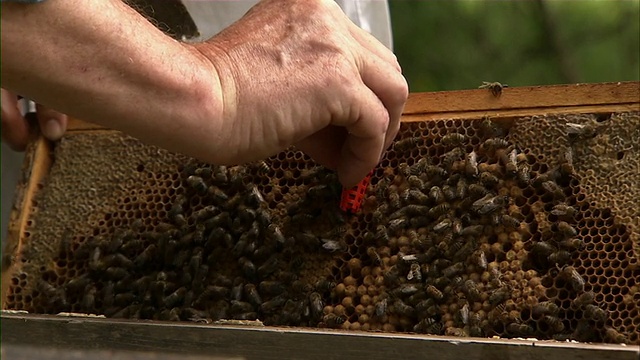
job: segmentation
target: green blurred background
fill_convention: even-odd
[[[389,0],[394,34],[394,48],[409,84],[411,92],[465,89],[477,88],[483,81],[497,81],[514,86],[524,86],[587,82],[640,81],[640,0],[563,0],[493,1],[469,0]]]

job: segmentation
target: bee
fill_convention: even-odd
[[[483,84],[478,87],[481,89],[488,89],[495,98],[500,97],[503,89],[508,87],[508,85],[506,84],[502,84],[499,82],[488,82],[484,81],[481,83]]]
[[[560,217],[565,217],[571,219],[573,219],[577,212],[577,210],[573,207],[562,203],[554,206],[550,213],[553,215]]]
[[[423,158],[419,159],[415,164],[411,166],[410,172],[412,176],[418,176],[425,172],[426,168],[430,163],[428,159],[423,157]]]
[[[438,288],[433,285],[428,285],[425,289],[426,293],[437,302],[443,301],[444,295]]]
[[[202,178],[202,177],[194,175],[190,175],[186,180],[189,187],[193,188],[197,192],[202,195],[206,194],[208,190],[208,186],[207,185]]]
[[[408,223],[408,222],[406,218],[398,218],[396,219],[390,220],[388,225],[387,228],[390,233],[395,233],[400,230],[405,229]]]
[[[474,198],[481,198],[490,194],[492,193],[483,186],[479,184],[469,184],[468,190],[469,194]]]
[[[341,240],[321,239],[323,243],[322,246],[325,250],[327,250],[331,252],[340,251],[338,252],[343,252],[347,251],[348,247],[346,243],[345,242]]]
[[[563,238],[568,238],[577,236],[577,232],[576,229],[571,226],[571,225],[564,221],[559,221],[559,222],[555,224],[557,230]]]
[[[285,288],[284,284],[278,281],[268,280],[264,280],[259,283],[259,290],[260,292],[269,296],[276,296],[281,294],[285,292]]]
[[[87,273],[85,273],[78,277],[73,278],[68,281],[65,285],[66,291],[71,294],[79,292],[83,290],[92,282]]]
[[[506,172],[511,175],[516,175],[518,171],[517,151],[514,147],[508,154],[502,155],[502,159],[505,166]]]
[[[234,187],[238,188],[242,187],[244,179],[247,175],[246,170],[244,166],[234,166],[232,167],[227,169],[227,173],[230,186],[231,185]]]
[[[467,337],[469,336],[467,332],[463,329],[461,328],[451,327],[447,327],[445,331],[445,336]]]
[[[214,166],[213,171],[213,176],[212,174],[213,181],[217,183],[226,184],[228,181],[227,171],[227,167],[225,166]]]
[[[423,333],[435,335],[440,335],[442,332],[442,323],[438,322],[433,318],[425,318],[419,322],[414,326],[413,331],[419,333]]]
[[[592,124],[580,124],[567,122],[566,125],[566,131],[570,141],[584,140],[592,138],[596,136],[597,130],[596,126]]]
[[[558,250],[548,256],[548,259],[551,264],[558,266],[568,264],[571,260],[571,253],[565,250]]]
[[[559,307],[552,301],[545,301],[537,304],[533,307],[531,311],[532,315],[536,316],[537,317],[547,315],[557,316],[557,315],[559,311]]]
[[[477,155],[475,151],[471,151],[471,152],[467,154],[465,164],[465,171],[466,175],[471,177],[475,177],[477,176],[479,172],[478,168]]]
[[[343,314],[339,316],[333,313],[329,313],[329,314],[324,315],[322,319],[322,323],[326,326],[330,328],[336,328],[341,326],[347,319]]]
[[[268,301],[262,303],[259,307],[260,312],[265,313],[271,313],[276,311],[276,310],[281,308],[285,303],[287,299],[284,295],[279,295],[275,297]]]
[[[168,308],[172,308],[179,305],[184,299],[185,293],[186,295],[187,289],[184,287],[180,287],[168,296],[164,297],[163,301],[164,305]]]
[[[442,162],[443,166],[447,169],[451,169],[452,164],[456,161],[462,160],[464,158],[465,154],[464,150],[459,147],[457,147],[443,154]]]
[[[454,245],[450,250],[450,252],[453,251],[453,260],[461,262],[465,261],[469,256],[472,256],[474,251],[477,247],[477,241],[474,239],[467,239],[465,243],[464,238],[459,238]],[[482,261],[482,258],[478,258],[477,261]],[[464,244],[461,247],[460,244]]]
[[[479,314],[475,313],[470,316],[469,335],[472,337],[484,337],[484,333],[481,327],[480,326],[481,322],[481,318]]]
[[[433,298],[428,298],[420,301],[415,305],[415,310],[417,314],[420,318],[426,317],[430,317],[438,315],[440,311],[440,309]],[[426,293],[420,293],[426,295]]]
[[[114,296],[114,304],[117,306],[125,306],[130,304],[136,300],[136,296],[134,294],[130,293],[119,293]]]
[[[605,326],[604,338],[608,341],[619,344],[630,344],[630,342],[628,338],[624,335],[620,333],[615,329],[614,328],[609,326]]]
[[[387,314],[388,304],[388,299],[385,295],[375,304],[375,308],[374,315],[379,318],[380,318],[386,315]]]
[[[271,240],[277,242],[275,243],[280,244],[282,245],[286,243],[286,240],[280,229],[277,225],[272,223],[267,226],[267,228],[266,237]]]
[[[476,250],[472,255],[471,259],[473,264],[477,266],[481,269],[486,270],[487,268],[487,259],[485,254],[484,251],[480,250]]]
[[[393,266],[383,271],[383,275],[384,283],[388,288],[393,288],[399,286],[400,282],[400,277],[396,266]]]
[[[425,195],[423,192],[417,189],[410,189],[405,192],[406,196],[406,201],[416,202],[420,204],[427,204],[429,201],[429,196]]]
[[[424,188],[425,188],[425,184],[419,177],[415,175],[412,175],[408,177],[407,182],[412,189],[420,190],[421,193]]]
[[[511,323],[506,326],[506,331],[511,334],[516,336],[523,337],[527,337],[533,335],[535,330],[532,326],[526,324],[516,323]]]
[[[432,186],[430,190],[429,191],[429,197],[436,203],[440,203],[445,200],[444,199],[444,195],[441,189],[437,186]]]
[[[412,281],[410,280],[417,279],[415,280],[420,281],[422,280],[422,276],[420,264],[416,262],[410,265],[410,269],[408,274],[407,276],[407,280]]]
[[[522,164],[521,164],[517,171],[516,176],[519,182],[523,184],[528,184],[530,181],[530,169],[528,165],[529,164],[524,163]]]
[[[479,174],[479,180],[481,184],[487,188],[491,188],[495,186],[499,183],[500,180],[494,175],[487,171],[484,171]]]
[[[312,233],[303,231],[304,232],[299,232],[295,233],[294,238],[296,243],[302,244],[306,249],[314,250],[320,248],[320,239]]]
[[[249,259],[245,257],[238,258],[238,262],[245,277],[251,281],[255,281],[257,278],[257,270],[255,265]]]
[[[563,331],[565,327],[564,326],[563,322],[558,318],[554,316],[547,315],[542,318],[543,322],[547,324],[550,328],[550,330],[554,333],[558,333]]]
[[[511,288],[508,286],[504,286],[497,289],[492,292],[489,298],[489,302],[492,306],[496,306],[501,304],[507,300],[511,298]]]
[[[114,281],[119,280],[127,276],[129,276],[129,272],[125,269],[121,267],[111,266],[105,270],[105,274],[109,279],[114,280]]]
[[[459,309],[458,314],[459,322],[463,324],[464,325],[468,325],[469,323],[469,316],[470,312],[468,303],[466,303]]]
[[[232,314],[241,314],[250,313],[254,311],[254,307],[255,306],[250,303],[242,301],[235,300],[231,300],[231,305],[230,310]]]
[[[543,241],[538,242],[534,243],[531,249],[531,254],[535,262],[539,264],[545,263],[548,258],[552,254],[557,250],[554,246],[547,242]]]
[[[402,175],[405,179],[409,177],[411,175],[411,171],[410,166],[406,163],[403,162],[403,163],[398,164],[397,169],[398,169],[398,173]]]
[[[514,217],[506,214],[501,214],[499,220],[500,218],[500,224],[501,224],[508,228],[518,228],[520,225],[520,221]]]
[[[570,239],[566,239],[559,241],[558,242],[558,246],[562,249],[568,250],[570,251],[577,250],[581,249],[583,244],[581,239],[576,238],[572,238]]]
[[[472,236],[474,237],[479,236],[483,233],[484,229],[484,225],[470,225],[468,226],[463,228],[461,232],[460,233],[461,236]]]
[[[280,262],[277,255],[275,254],[268,259],[259,267],[258,266],[257,272],[258,276],[263,279],[275,272],[278,268],[280,264]]]
[[[414,308],[413,308],[405,303],[401,300],[400,299],[396,299],[393,304],[393,307],[396,313],[403,316],[412,317],[414,316],[415,312]]]
[[[429,177],[439,177],[443,178],[447,176],[448,172],[444,169],[438,166],[434,165],[427,165],[425,169],[425,174]]]
[[[316,321],[320,319],[322,315],[324,306],[324,303],[320,294],[316,292],[312,292],[309,296],[309,306],[312,318],[316,320]]]
[[[594,303],[595,301],[595,293],[592,291],[588,291],[581,294],[575,298],[572,302],[571,306],[573,309],[577,309],[585,307]]]
[[[466,139],[465,135],[458,133],[452,133],[446,135],[442,137],[441,142],[444,146],[458,146],[462,144]]]
[[[492,138],[485,140],[482,145],[482,149],[487,152],[493,152],[500,149],[508,148],[510,145],[508,141],[504,139],[500,138]]]
[[[451,228],[453,224],[452,220],[448,218],[444,219],[433,226],[433,231],[437,233],[442,232]]]
[[[457,199],[465,199],[468,191],[468,184],[466,180],[462,177],[460,177],[457,182],[455,190]]]
[[[375,247],[368,247],[367,250],[367,254],[372,260],[375,266],[376,265],[381,265],[383,264],[382,260]]]
[[[213,171],[211,167],[209,166],[204,166],[206,167],[197,168],[194,172],[194,174],[200,176],[204,179],[208,179],[212,177],[213,173]]]
[[[473,302],[478,301],[480,298],[480,292],[474,280],[469,279],[465,281],[464,281],[461,287],[462,292],[464,293],[468,301]]]
[[[450,248],[453,244],[453,235],[451,232],[447,232],[440,240],[441,240],[437,245],[438,250],[442,252],[448,252]]]
[[[570,286],[574,291],[579,292],[583,291],[585,283],[584,280],[574,267],[570,266],[564,266],[560,271],[559,276],[565,280]]]
[[[196,220],[197,221],[203,221],[208,219],[214,216],[218,211],[217,207],[213,205],[209,205],[199,210],[194,212],[192,215]]]
[[[448,267],[443,270],[443,275],[448,278],[451,278],[457,275],[462,273],[465,269],[465,267],[463,263],[457,263]]]
[[[240,301],[243,299],[244,285],[244,279],[241,277],[236,277],[238,278],[234,279],[234,284],[231,288],[230,293],[230,300],[233,300]]]
[[[248,193],[247,196],[247,204],[258,207],[259,206],[264,203],[265,203],[265,200],[262,194],[258,188],[255,184],[252,184],[247,186]]]
[[[480,215],[486,215],[494,212],[501,207],[505,206],[508,202],[508,196],[492,196],[491,194],[487,194],[487,195],[480,199],[475,201],[472,205],[471,209]]]
[[[556,184],[555,181],[545,181],[541,183],[542,188],[549,194],[553,196],[554,198],[559,199],[563,199],[565,196],[565,194],[561,187]]]
[[[455,200],[457,196],[454,188],[448,185],[444,185],[443,187],[442,185],[442,191],[446,201],[451,201]]]
[[[413,150],[419,143],[421,139],[419,138],[421,137],[411,137],[397,141],[394,145],[393,148],[395,151],[400,153]]]
[[[254,306],[258,307],[262,304],[262,300],[258,291],[255,285],[253,284],[245,284],[244,287],[244,291],[245,299]]]
[[[256,171],[259,175],[264,176],[268,175],[271,170],[271,168],[267,163],[266,161],[262,160],[263,161],[258,161],[251,164],[251,168]]]
[[[450,204],[448,203],[442,203],[440,204],[430,208],[428,211],[428,215],[433,218],[436,218],[445,214],[450,210]]]
[[[567,147],[564,152],[563,151],[560,155],[558,170],[562,175],[567,176],[571,176],[575,171],[573,164],[573,150],[571,147]]]
[[[391,192],[393,193],[390,193],[388,198],[390,207],[395,210],[400,209],[402,206],[400,195],[396,192]]]
[[[226,299],[230,294],[229,288],[221,286],[213,285],[208,285],[202,292],[199,296],[196,301],[197,304],[202,304],[210,300],[215,300]]]
[[[599,307],[595,305],[586,305],[585,307],[584,305],[583,317],[588,320],[591,320],[599,324],[600,324],[604,323],[607,319],[607,312]]]

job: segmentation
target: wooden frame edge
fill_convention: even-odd
[[[640,81],[625,82],[577,84],[504,88],[498,96],[494,96],[488,89],[457,90],[453,91],[410,93],[403,114],[402,122],[432,120],[474,118],[486,116],[497,117],[503,117],[530,116],[541,113],[549,114],[562,113],[591,113],[610,112],[614,110],[636,111],[640,110]],[[107,128],[76,119],[70,119],[68,127],[69,131],[79,131],[102,130]]]
[[[27,220],[32,212],[34,196],[37,194],[37,189],[45,178],[48,176],[53,160],[51,156],[52,148],[52,143],[44,138],[43,136],[39,136],[37,140],[29,146],[26,152],[25,161],[23,165],[21,181],[18,186],[11,211],[7,234],[7,242],[3,251],[0,299],[0,303],[4,310],[7,293],[10,283],[10,277],[21,263],[20,257],[15,254],[22,254],[22,235],[27,225]]]
[[[514,339],[459,338],[411,334],[401,334],[294,328],[245,326],[239,325],[209,325],[186,323],[157,322],[81,317],[68,317],[49,315],[12,314],[2,313],[3,342],[9,344],[49,346],[68,348],[130,350],[136,351],[153,349],[162,352],[180,352],[187,355],[199,355],[242,356],[246,358],[309,358],[317,359],[336,358],[370,359],[375,358],[424,358],[425,354],[437,354],[439,358],[468,360],[505,358],[544,358],[548,360],[599,359],[636,360],[640,353],[640,346],[576,343]],[[91,338],[89,343],[82,339]]]

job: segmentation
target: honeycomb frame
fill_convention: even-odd
[[[632,289],[640,283],[637,211],[633,202],[638,182],[637,176],[628,184],[614,182],[623,176],[601,178],[593,175],[595,163],[604,171],[620,169],[622,176],[634,170],[597,161],[604,155],[618,161],[639,154],[633,131],[624,140],[620,135],[631,124],[638,131],[638,83],[537,88],[537,103],[531,104],[531,88],[510,88],[497,95],[481,90],[413,95],[404,113],[401,134],[374,173],[362,213],[345,219],[332,210],[307,204],[303,199],[337,199],[332,174],[318,171],[303,154],[291,150],[241,169],[244,178],[220,187],[227,195],[210,191],[217,183],[209,181],[199,191],[198,177],[214,178],[217,169],[87,124],[78,125],[56,149],[43,140],[31,146],[10,227],[9,250],[3,258],[3,307],[48,313],[62,311],[95,312],[105,305],[94,299],[90,306],[77,305],[92,300],[76,287],[106,276],[117,292],[109,302],[108,317],[137,317],[153,319],[206,321],[215,316],[196,307],[173,311],[178,297],[198,297],[208,290],[213,297],[237,296],[220,317],[263,320],[268,325],[311,326],[457,336],[540,337],[594,341],[638,343],[640,291]],[[165,310],[143,316],[144,308],[130,309],[131,294],[118,290],[118,283],[126,277],[119,268],[135,268],[117,254],[124,254],[122,238],[145,242],[141,249],[127,254],[130,262],[137,261],[158,234],[158,227],[178,224],[172,209],[177,197],[201,191],[207,202],[187,203],[183,221],[192,235],[199,219],[207,218],[207,205],[217,197],[242,198],[233,210],[237,218],[251,217],[247,224],[229,225],[243,228],[225,248],[239,258],[229,262],[218,255],[219,268],[210,268],[209,275],[227,269],[246,278],[257,275],[257,280],[236,284],[236,280],[205,277],[212,285],[198,290],[177,286],[160,289],[162,300],[149,300]],[[170,160],[136,164],[135,171],[147,177],[131,177],[114,189],[85,185],[88,195],[78,200],[71,217],[96,208],[89,200],[96,196],[118,199],[75,224],[88,223],[91,231],[78,228],[58,234],[59,244],[43,243],[37,251],[31,249],[39,191],[56,182],[67,180],[51,154],[68,149],[88,151],[99,142],[109,150],[92,165],[107,170],[108,179],[121,179],[125,171],[113,165],[129,151]],[[421,158],[434,159],[431,172],[444,167],[448,173],[492,189],[491,201],[504,195],[509,201],[463,223],[467,232],[482,227],[473,237],[476,243],[462,262],[455,260],[464,242],[430,240],[425,229],[434,234],[452,227],[462,208],[476,205],[482,196],[467,204],[449,194],[457,184],[445,178],[421,194],[405,192],[409,184]],[[378,230],[399,219],[398,211],[419,203],[427,204],[431,209],[450,202],[454,215],[443,218],[436,212],[419,227]],[[165,255],[165,263],[195,263],[183,271],[176,265],[153,271],[154,282],[177,282],[177,272],[194,282],[199,264],[208,262],[190,252],[182,262]],[[31,307],[18,305],[27,294],[14,291],[27,287],[25,279],[36,274],[42,275],[31,289],[55,299],[60,288],[66,289],[65,297],[77,299],[74,306],[48,301]],[[280,255],[259,257],[262,265],[252,265],[257,250],[236,249],[244,233],[255,230],[263,239],[252,246],[294,247],[291,251],[276,250]],[[280,299],[265,283],[289,274],[300,253],[310,257],[297,266],[298,275],[288,283],[290,299]],[[104,237],[98,260],[108,257],[119,265],[102,268],[91,262],[95,252],[76,257],[95,237]],[[603,129],[595,136],[557,134],[558,128],[593,126]],[[559,245],[572,239],[607,256],[582,256],[573,244]],[[271,228],[252,229],[261,210],[268,209]],[[428,260],[413,260],[412,255],[428,255],[428,248],[441,248],[442,254]],[[579,213],[570,217],[556,208],[562,198]],[[164,206],[147,206],[158,201],[168,187],[172,201]],[[298,316],[271,316],[269,305]],[[109,290],[103,283],[89,291],[94,298]],[[528,168],[526,184],[519,184],[518,166]],[[476,170],[466,167],[471,152],[478,153]],[[470,281],[480,285],[478,300],[465,285]],[[611,204],[621,189],[631,193],[621,203]],[[548,264],[550,255],[569,257],[554,267]],[[610,181],[597,199],[591,197],[604,180]],[[81,160],[67,160],[66,169],[81,168]],[[513,150],[515,171],[509,176],[506,170]],[[177,251],[165,253],[180,257],[184,247],[168,242]],[[416,290],[415,279],[424,277],[424,291]],[[480,251],[486,257],[485,264],[470,257]],[[295,211],[282,202],[312,207]],[[379,199],[384,198],[391,208],[380,212]],[[505,285],[519,296],[501,296]],[[470,100],[463,107],[451,100],[462,97]],[[594,290],[594,300],[576,300]],[[555,234],[576,231],[575,235],[559,239]],[[531,133],[544,134],[542,142],[532,140]],[[29,268],[31,261],[41,256],[40,266]],[[123,210],[136,215],[114,219]],[[609,272],[600,268],[606,263],[615,264]],[[304,300],[309,314],[297,309]],[[108,224],[109,232],[92,232]],[[407,213],[399,216],[418,218],[417,214]],[[265,199],[256,199],[254,187]],[[186,239],[187,244],[200,244],[197,240]],[[127,228],[137,233],[125,236]],[[548,150],[549,142],[559,149]],[[73,146],[74,139],[86,139]],[[132,281],[119,287],[133,287]],[[590,104],[578,103],[589,97]],[[544,260],[535,259],[542,251]]]

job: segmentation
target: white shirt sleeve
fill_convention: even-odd
[[[198,41],[207,39],[216,34],[243,16],[258,1],[254,0],[212,0],[208,1],[198,0],[182,0],[194,21],[201,35],[193,40]],[[389,10],[387,0],[335,0],[354,23],[373,35],[388,48],[392,49],[392,37]]]

